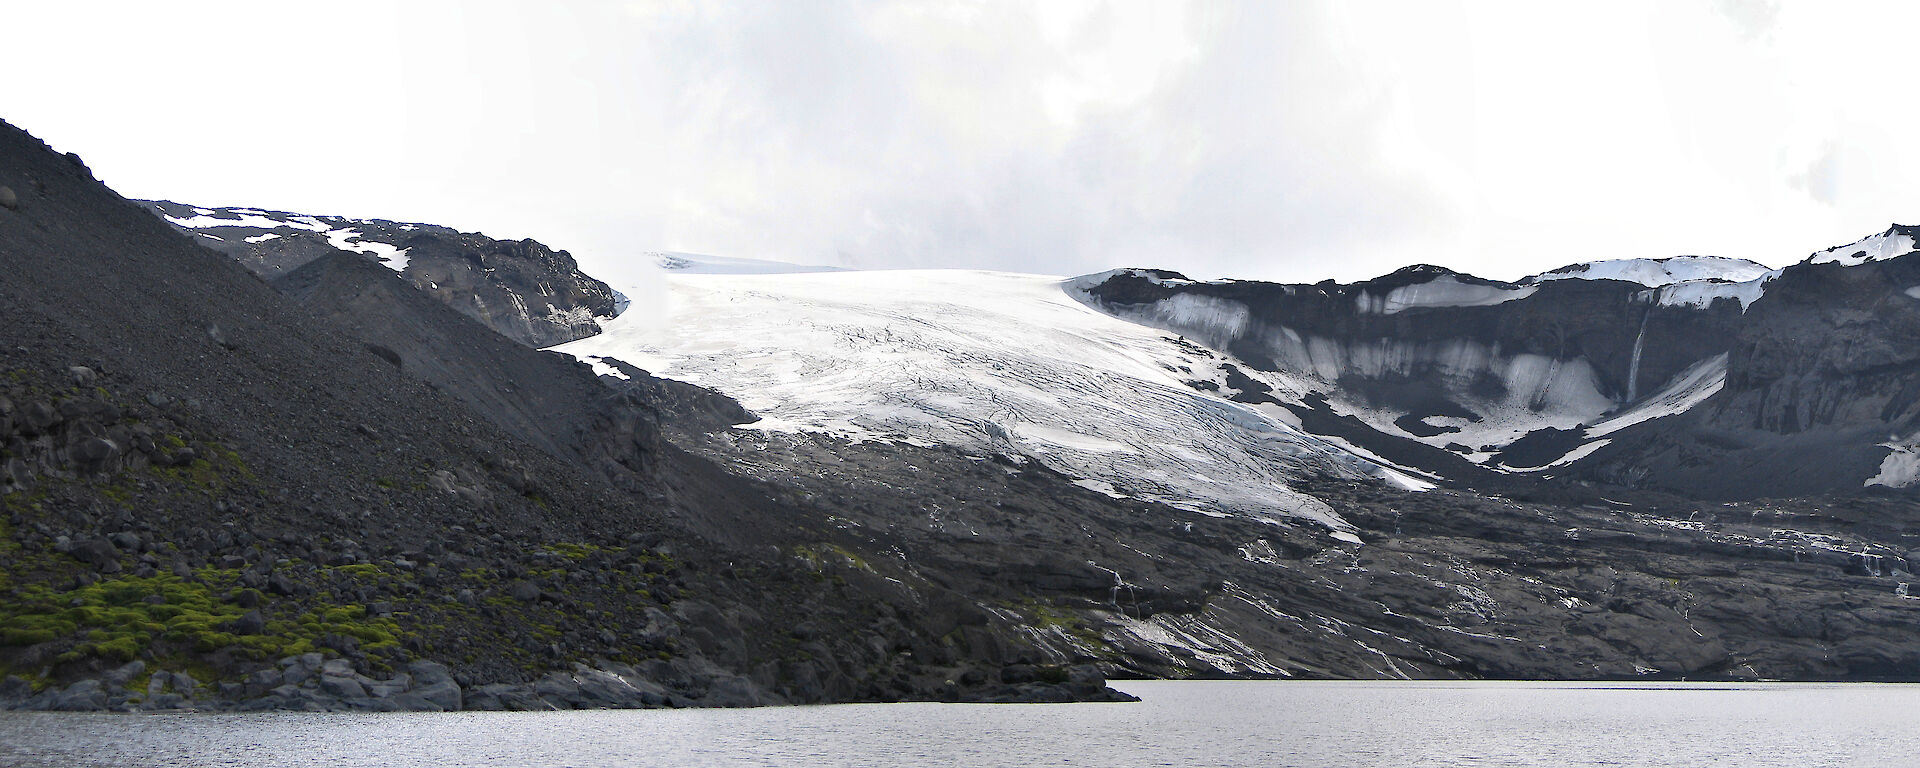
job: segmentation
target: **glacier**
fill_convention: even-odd
[[[1410,489],[1431,487],[1414,476],[1338,441],[1304,432],[1285,409],[1235,402],[1194,382],[1216,382],[1225,358],[1180,336],[1101,313],[1069,295],[1069,280],[1054,276],[961,270],[833,271],[751,273],[745,260],[730,260],[720,269],[667,269],[665,312],[626,313],[608,323],[603,333],[553,348],[602,367],[609,357],[734,396],[763,420],[744,428],[828,433],[849,440],[891,440],[1029,457],[1100,490],[1214,514],[1269,520],[1304,519],[1343,533],[1352,528],[1324,503],[1290,487],[1307,475],[1384,479]],[[1227,331],[1245,323],[1245,310],[1188,300],[1168,309],[1191,323]]]

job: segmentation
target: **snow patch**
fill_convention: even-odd
[[[204,214],[188,217],[163,216],[167,221],[176,226],[189,229],[201,229],[223,227],[244,227],[264,229],[272,229],[284,227],[320,232],[329,229],[327,225],[314,221],[295,221],[287,219],[271,218],[260,212],[243,212],[237,208],[226,212],[232,214],[231,218],[220,216]]]
[[[1806,262],[1813,264],[1838,263],[1844,266],[1857,266],[1864,263],[1902,256],[1915,250],[1915,239],[1908,235],[1900,233],[1895,227],[1884,232],[1864,238],[1854,243],[1823,250],[1810,255]]]
[[[1728,354],[1721,353],[1700,361],[1676,375],[1657,392],[1631,408],[1597,423],[1588,429],[1587,436],[1600,437],[1643,422],[1684,412],[1703,402],[1723,388],[1727,371]]]
[[[1710,281],[1741,283],[1758,279],[1772,271],[1764,265],[1744,259],[1707,256],[1679,256],[1659,259],[1640,258],[1598,261],[1572,265],[1527,278],[1528,282],[1573,279],[1597,280],[1608,279],[1628,281],[1651,287],[1659,287],[1683,282]]]
[[[1865,481],[1864,486],[1878,485],[1894,488],[1906,488],[1920,481],[1920,447],[1913,444],[1910,437],[1909,442],[1891,442],[1879,444],[1892,450],[1883,460],[1876,475]]]
[[[403,272],[408,265],[407,250],[382,242],[361,239],[361,233],[352,228],[339,228],[324,232],[329,244],[336,249],[355,252],[370,255],[383,264],[397,272]],[[521,314],[525,316],[524,306]]]
[[[275,233],[267,233],[259,235],[244,238],[245,242],[257,244],[282,237]]]
[[[1724,282],[1715,280],[1680,282],[1657,288],[1638,294],[1637,298],[1643,301],[1651,301],[1662,306],[1707,309],[1718,299],[1731,298],[1739,301],[1743,312],[1764,294],[1766,284],[1779,275],[1781,271],[1775,270],[1764,273],[1759,277],[1743,282]]]

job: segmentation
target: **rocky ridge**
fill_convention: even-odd
[[[227,254],[261,276],[273,281],[327,255],[356,254],[401,274],[416,287],[506,337],[533,347],[546,347],[599,333],[599,323],[625,309],[624,298],[604,283],[582,273],[568,251],[556,251],[534,240],[504,241],[436,225],[312,215],[248,208],[209,208],[165,201],[138,201],[201,245]]]

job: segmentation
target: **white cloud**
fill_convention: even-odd
[[[1573,5],[1527,3],[993,2],[768,3],[658,1],[559,4],[496,2],[261,4],[40,3],[9,11],[14,28],[63,32],[21,36],[8,53],[32,72],[0,81],[7,119],[87,158],[102,177],[130,195],[431,221],[570,248],[594,269],[616,272],[627,255],[663,249],[878,266],[956,266],[1070,273],[1123,265],[1163,266],[1211,276],[1357,279],[1420,260],[1507,278],[1583,259],[1707,252],[1784,262],[1920,213],[1901,136],[1920,110],[1903,97],[1907,58],[1897,33],[1920,15],[1908,6],[1714,1]]]

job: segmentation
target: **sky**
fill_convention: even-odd
[[[1746,257],[1776,266],[1920,217],[1920,157],[1904,138],[1920,120],[1904,33],[1920,26],[1920,4],[1725,0],[1587,3],[1315,2],[878,2],[670,0],[551,2],[102,2],[10,3],[0,117],[87,161],[98,177],[126,196],[434,223],[571,250],[589,273],[616,279],[665,250],[856,267],[958,267],[1071,275],[1130,265],[1176,269],[1192,276],[1302,281],[1362,279],[1421,262],[1506,280],[1585,260],[1701,254]]]

